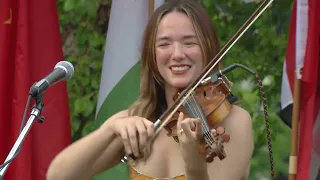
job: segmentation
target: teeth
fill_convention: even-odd
[[[179,67],[171,67],[172,70],[177,71],[183,71],[189,69],[189,66],[181,66]]]

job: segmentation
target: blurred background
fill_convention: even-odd
[[[69,100],[71,112],[73,142],[100,126],[103,120],[95,120],[96,108],[101,75],[105,44],[111,5],[111,0],[58,0],[59,16],[65,59],[73,63],[75,67],[75,73],[72,80],[68,81]],[[279,0],[273,2],[270,8],[266,10],[244,35],[232,48],[222,61],[224,67],[236,63],[243,64],[258,73],[262,79],[267,99],[268,112],[272,138],[273,152],[277,179],[287,179],[288,169],[288,159],[290,152],[291,129],[279,118],[282,69],[286,47],[292,5],[292,1]],[[228,74],[228,79],[234,83],[233,93],[240,98],[242,107],[249,111],[252,117],[254,126],[255,148],[251,166],[250,179],[270,179],[270,169],[262,102],[258,85],[255,77],[245,71],[238,69]],[[198,0],[207,10],[217,30],[222,47],[249,17],[262,1],[258,0]]]

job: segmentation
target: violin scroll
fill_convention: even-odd
[[[224,128],[221,126],[220,126],[216,129],[216,133],[211,133],[212,141],[212,143],[206,144],[199,147],[199,150],[201,154],[205,155],[206,161],[207,162],[211,162],[213,161],[215,157],[217,157],[221,160],[222,160],[227,156],[224,150],[224,148],[223,143],[228,142],[229,142],[230,138],[230,136],[229,134],[225,134],[225,128]]]

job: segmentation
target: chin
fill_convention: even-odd
[[[189,84],[191,82],[187,81],[182,81],[178,82],[174,82],[170,83],[172,87],[173,86],[174,88],[178,88],[181,89],[186,88]]]

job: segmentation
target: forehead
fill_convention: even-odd
[[[195,35],[195,31],[193,25],[193,24],[190,19],[186,14],[179,12],[170,12],[163,17],[159,23],[157,31],[157,36],[165,36],[181,34],[182,35]]]

